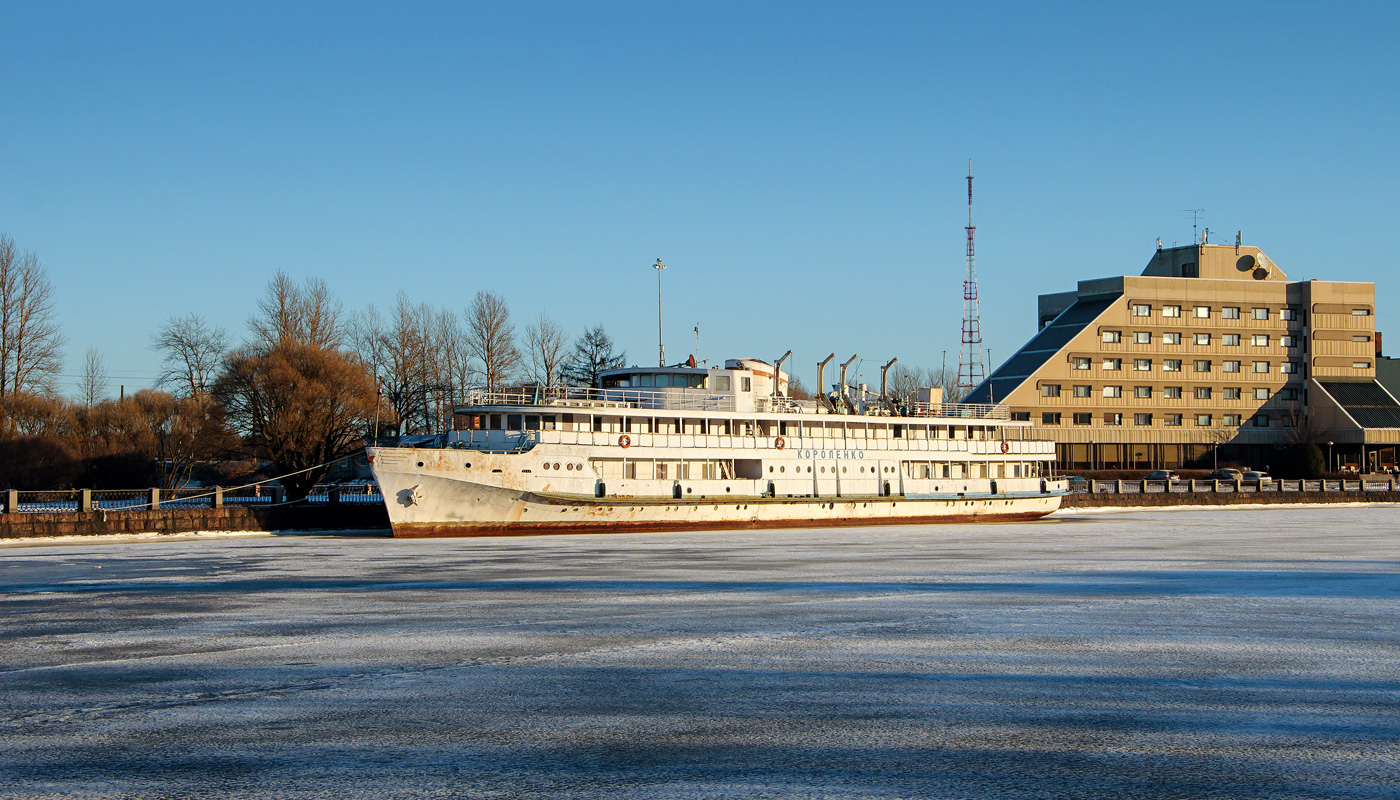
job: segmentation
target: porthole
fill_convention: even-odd
[[[774,467],[772,466],[769,467],[769,472],[772,473],[774,472]]]
[[[812,469],[809,465],[807,468],[807,472],[810,473],[812,472]]]
[[[551,465],[547,462],[544,462],[542,466],[543,469],[547,470],[551,469]]]
[[[848,470],[848,468],[844,467],[842,467],[842,473],[845,474]]]
[[[556,461],[553,465],[553,469],[557,470],[560,468],[560,464]]]
[[[785,473],[785,466],[779,468],[780,473]]]
[[[472,468],[472,463],[470,462],[466,462],[465,464],[465,468],[468,469]]]
[[[417,463],[417,467],[421,468],[424,467],[424,462],[420,461],[418,462]]]

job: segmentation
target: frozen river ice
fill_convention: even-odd
[[[795,531],[399,541],[300,536],[0,547],[0,797],[906,797],[991,798],[1400,797],[1400,509],[1392,507],[1064,513],[1037,523]]]

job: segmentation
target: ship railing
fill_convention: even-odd
[[[1010,408],[1003,404],[934,403],[916,403],[909,404],[908,415],[912,417],[945,417],[979,419],[1010,420]]]
[[[489,390],[471,390],[466,397],[466,406],[533,406],[626,408],[665,410],[725,411],[736,410],[733,395],[721,395],[702,390],[679,388],[670,389],[561,387],[521,387]]]

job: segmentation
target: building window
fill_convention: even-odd
[[[1073,357],[1073,368],[1076,370],[1087,370],[1091,368],[1091,359],[1087,357]]]
[[[1239,400],[1241,397],[1241,387],[1224,387],[1222,390],[1223,398],[1227,400]]]
[[[1041,386],[1041,397],[1059,397],[1061,392],[1061,386],[1057,384],[1046,384]]]
[[[1193,361],[1193,368],[1194,372],[1211,372],[1211,360],[1198,360]]]
[[[1239,334],[1222,334],[1221,339],[1221,344],[1224,346],[1239,346],[1241,341]]]
[[[1140,426],[1148,426],[1152,425],[1152,421],[1153,415],[1150,413],[1138,413],[1134,415],[1134,424]]]
[[[1195,306],[1193,309],[1193,314],[1194,318],[1209,318],[1210,316],[1211,310],[1209,306]]]
[[[1073,385],[1073,396],[1080,398],[1087,398],[1092,396],[1092,390],[1090,385]]]
[[[1092,413],[1085,412],[1081,413],[1075,413],[1073,416],[1074,424],[1079,425],[1088,425],[1092,424]]]
[[[1299,364],[1296,362],[1280,362],[1280,372],[1287,374],[1296,374],[1298,371]]]
[[[1182,395],[1182,387],[1176,386],[1168,386],[1163,388],[1163,397],[1169,399],[1181,399]]]
[[[1102,341],[1105,343],[1120,343],[1122,338],[1121,331],[1102,331]]]
[[[1255,400],[1266,401],[1268,400],[1270,396],[1268,388],[1260,387],[1253,388],[1253,396]]]
[[[1353,308],[1351,312],[1352,316],[1369,316],[1371,312],[1369,308]]]
[[[1122,425],[1122,414],[1114,412],[1104,413],[1103,420],[1104,424],[1110,426],[1118,426]]]
[[[1012,421],[1024,421],[1028,422],[1030,418],[1030,412],[1011,412],[1010,417]]]
[[[1150,331],[1137,331],[1133,333],[1134,339],[1134,343],[1139,344],[1145,344],[1150,345],[1152,339]]]
[[[1135,317],[1147,317],[1151,315],[1151,306],[1146,304],[1133,304],[1131,307],[1131,314]]]
[[[1102,370],[1112,371],[1121,370],[1122,358],[1105,358],[1102,362]]]
[[[1193,344],[1200,346],[1209,346],[1211,335],[1208,333],[1195,333],[1193,336]]]
[[[1239,414],[1227,414],[1222,416],[1222,422],[1225,426],[1234,427],[1239,427],[1241,419]]]
[[[1178,331],[1173,333],[1164,333],[1162,341],[1164,345],[1181,345],[1181,335]]]
[[[1254,346],[1259,347],[1268,347],[1270,336],[1266,334],[1256,334],[1251,337],[1253,347]]]
[[[1269,310],[1266,308],[1259,308],[1257,307],[1252,309],[1252,318],[1255,320],[1269,320]]]
[[[1279,315],[1281,321],[1296,321],[1298,318],[1298,310],[1294,308],[1286,308],[1280,310]]]
[[[1121,386],[1103,386],[1103,396],[1107,398],[1118,398],[1122,396]]]
[[[1286,401],[1296,401],[1298,398],[1298,390],[1291,388],[1286,388],[1281,390],[1278,394],[1279,399]]]
[[[1224,319],[1240,319],[1240,307],[1223,307],[1221,311],[1221,317]]]
[[[1212,391],[1211,387],[1195,387],[1195,398],[1199,400],[1206,400],[1210,399],[1212,395]]]
[[[1181,426],[1182,424],[1183,414],[1165,414],[1163,421],[1165,426]]]
[[[1224,361],[1222,364],[1222,371],[1228,373],[1238,373],[1241,369],[1241,361]]]
[[[1370,368],[1370,362],[1364,361],[1352,362],[1352,369],[1358,369],[1365,370]]]
[[[1372,341],[1370,335],[1352,335],[1352,342],[1359,342],[1363,343]]]
[[[1174,371],[1178,372],[1181,371],[1182,365],[1182,361],[1178,359],[1165,359],[1163,362],[1163,370],[1170,372]]]
[[[1199,275],[1198,265],[1194,262],[1187,263],[1183,263],[1181,269],[1183,278],[1197,278]]]
[[[1197,414],[1195,418],[1195,424],[1198,426],[1210,426],[1212,422],[1212,414]]]
[[[1162,313],[1163,317],[1181,317],[1181,306],[1177,305],[1164,305],[1162,308]]]
[[[1279,340],[1279,346],[1286,348],[1293,348],[1298,346],[1297,337],[1293,336],[1281,336]]]
[[[1134,359],[1134,367],[1135,371],[1150,371],[1152,368],[1152,359]]]
[[[1258,414],[1253,417],[1253,426],[1259,428],[1266,428],[1270,426],[1270,422],[1269,415],[1265,414]]]
[[[1042,412],[1042,424],[1047,425],[1061,425],[1061,413],[1057,412]]]
[[[1257,374],[1269,373],[1270,369],[1270,362],[1266,361],[1254,361],[1252,367],[1252,371]]]
[[[1136,386],[1134,389],[1134,396],[1137,398],[1152,398],[1152,386]]]

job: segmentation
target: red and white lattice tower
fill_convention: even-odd
[[[971,164],[969,160],[968,189],[968,223],[965,229],[967,237],[966,260],[966,273],[963,289],[964,299],[961,344],[958,378],[958,387],[961,395],[965,396],[984,380],[985,376],[980,329],[980,303],[978,296],[974,251],[974,238],[975,228],[972,217],[972,183]]]

